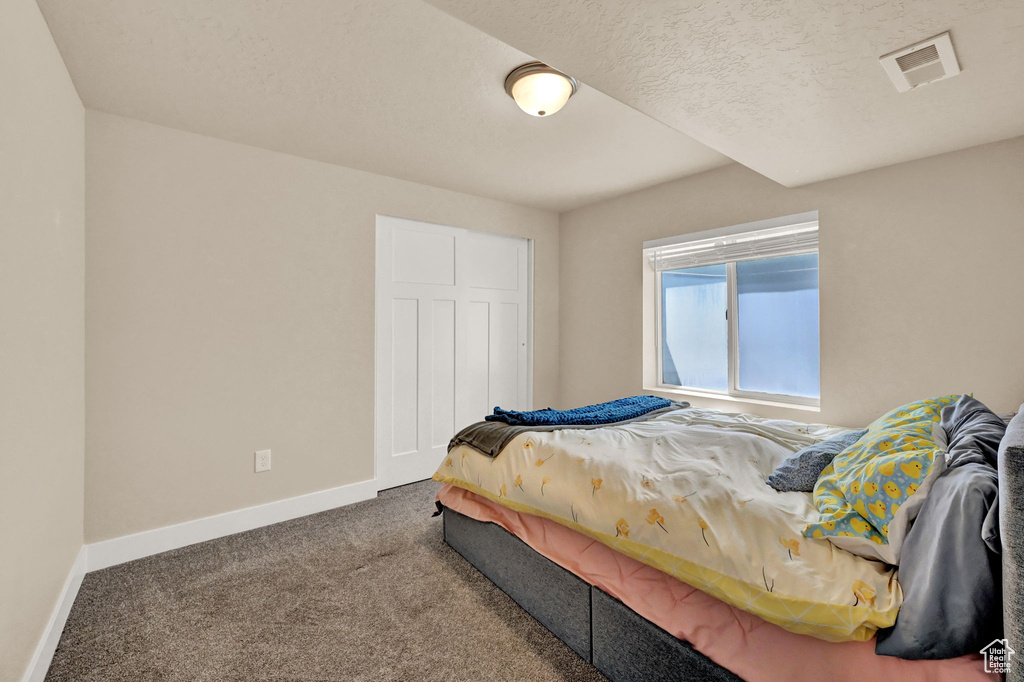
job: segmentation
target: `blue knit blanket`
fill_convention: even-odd
[[[486,421],[503,422],[511,425],[534,426],[571,425],[587,425],[613,423],[635,418],[656,410],[668,407],[672,404],[669,400],[660,397],[643,395],[624,398],[599,404],[567,410],[555,410],[550,408],[532,411],[505,410],[499,407],[494,407],[494,413],[485,417]]]

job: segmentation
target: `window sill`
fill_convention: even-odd
[[[814,412],[820,412],[820,405],[813,405],[775,400],[770,400],[748,397],[744,397],[712,392],[705,392],[692,389],[682,389],[665,386],[645,386],[644,390],[683,396],[704,398],[729,402],[767,406]]]

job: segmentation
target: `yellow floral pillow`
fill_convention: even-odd
[[[944,397],[910,403],[883,415],[868,427],[868,432],[853,445],[840,453],[822,472],[815,486],[813,500],[820,513],[819,521],[808,526],[803,533],[808,537],[824,537],[837,546],[859,555],[898,565],[903,539],[935,478],[945,469],[946,436],[939,423],[942,408],[955,403],[961,396],[951,395]]]

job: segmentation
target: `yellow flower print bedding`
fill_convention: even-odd
[[[892,410],[871,424],[866,434],[853,445],[842,452],[821,472],[814,491],[814,502],[820,512],[820,519],[805,528],[804,536],[827,538],[837,546],[864,557],[878,559],[894,565],[899,564],[903,540],[933,481],[945,468],[945,434],[939,425],[943,408],[956,402],[960,396],[951,396],[914,402]]]
[[[903,597],[891,567],[842,551],[824,539],[802,537],[801,531],[819,517],[808,493],[778,493],[764,482],[782,460],[805,446],[846,431],[839,428],[692,408],[671,412],[647,421],[599,429],[525,433],[512,440],[496,459],[462,445],[452,450],[433,478],[462,487],[515,510],[552,519],[738,607],[792,631],[832,641],[869,640],[877,628],[892,626]]]

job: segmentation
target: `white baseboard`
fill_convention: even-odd
[[[66,580],[62,592],[21,682],[43,682],[60,639],[65,624],[86,572],[93,571],[189,545],[285,521],[374,498],[378,494],[377,481],[373,479],[330,489],[143,532],[86,545],[82,547]]]
[[[364,481],[269,503],[94,543],[88,545],[88,570],[93,571],[197,543],[324,511],[377,497],[377,480]]]
[[[87,569],[88,557],[87,547],[83,545],[66,579],[59,599],[52,613],[23,678],[23,682],[43,682],[58,644],[67,619]]]

